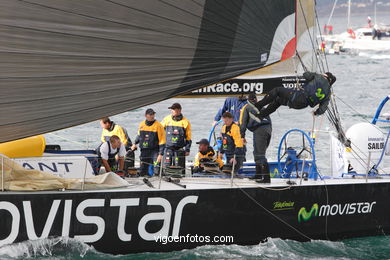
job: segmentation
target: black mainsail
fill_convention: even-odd
[[[85,0],[81,1],[63,0],[27,0],[23,1],[5,0],[0,2],[0,86],[2,98],[0,102],[0,143],[68,127],[95,120],[103,116],[116,114],[185,93],[259,69],[277,61],[272,59],[273,32],[286,17],[294,16],[299,7],[297,1],[285,0],[179,0],[146,0],[140,1],[118,0]]]
[[[187,97],[222,96],[236,96],[239,94],[247,94],[252,93],[261,94],[265,94],[276,87],[282,86],[288,88],[295,88],[297,83],[302,83],[303,78],[301,77],[305,69],[312,71],[319,71],[318,57],[316,55],[317,44],[313,44],[317,39],[317,35],[315,9],[315,5],[314,1],[308,0],[299,0],[295,2],[292,10],[283,10],[285,14],[279,17],[280,18],[265,16],[262,17],[272,21],[262,21],[267,27],[263,28],[265,36],[259,44],[262,46],[264,58],[267,57],[267,61],[263,67],[251,72],[249,72],[229,80],[201,88],[184,96]]]

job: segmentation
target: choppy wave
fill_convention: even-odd
[[[307,242],[299,242],[295,241],[270,238],[267,242],[252,246],[226,245],[220,245],[216,246],[208,245],[189,250],[185,250],[167,253],[147,253],[128,255],[120,255],[116,256],[99,253],[91,247],[75,239],[55,238],[24,242],[6,246],[0,248],[0,259],[51,259],[55,260],[70,259],[116,259],[120,260],[137,259],[159,260],[170,259],[390,259],[390,237],[384,236],[380,237],[372,237],[352,239],[334,242],[330,241],[318,240]]]
[[[56,238],[49,238],[31,241],[26,241],[0,247],[0,259],[107,259],[112,256],[105,255],[98,252],[92,247],[75,239],[58,237]]]
[[[388,54],[379,54],[371,53],[361,52],[360,51],[359,56],[366,57],[377,60],[381,60],[390,59],[390,55]]]

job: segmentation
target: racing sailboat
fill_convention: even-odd
[[[270,78],[281,80],[287,76],[298,78],[306,68],[320,72],[321,66],[318,55],[307,50],[314,49],[315,13],[315,0],[218,0],[147,1],[102,0],[68,1],[30,0],[20,1],[8,0],[0,2],[0,89],[3,98],[0,102],[0,142],[5,142],[69,127],[187,93],[228,80],[253,80],[260,83]],[[3,156],[1,161],[0,224],[0,245],[58,236],[75,238],[91,245],[99,251],[116,254],[155,251],[172,251],[207,244],[256,244],[268,237],[276,237],[300,240],[321,239],[339,239],[356,236],[383,234],[390,229],[387,196],[390,191],[390,181],[386,179],[359,178],[359,173],[352,173],[356,178],[324,179],[317,170],[314,150],[310,160],[303,159],[286,145],[282,155],[283,146],[290,131],[282,139],[278,160],[275,164],[276,173],[270,185],[258,184],[247,179],[190,177],[168,182],[154,176],[146,182],[136,178],[99,189],[96,182],[92,185],[84,179],[71,183],[41,172],[21,169],[15,162]],[[161,243],[161,237],[179,237],[180,243]],[[231,236],[234,240],[224,241],[212,239],[221,235]],[[302,131],[298,131],[312,147],[312,138]],[[329,117],[336,122],[338,118],[336,114],[329,113]],[[385,143],[381,136],[371,142]],[[385,150],[379,146],[373,145],[375,152]],[[54,185],[48,186],[45,179],[50,179]]]
[[[373,25],[370,17],[368,17],[368,22],[367,26],[358,28],[353,28],[350,21],[352,0],[348,0],[348,7],[346,31],[340,34],[332,34],[321,36],[325,50],[329,53],[339,53],[340,51],[354,53],[361,51],[385,51],[390,49],[390,45],[389,36],[390,36],[389,27],[384,25],[377,23],[376,15],[377,5],[384,3],[374,1],[373,3],[375,16]],[[329,25],[335,8],[338,0],[335,0],[327,25]]]

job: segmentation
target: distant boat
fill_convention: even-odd
[[[370,17],[368,17],[368,23],[366,27],[361,27],[353,29],[350,23],[351,7],[351,0],[348,0],[348,11],[347,18],[348,16],[347,28],[346,32],[339,34],[324,34],[322,37],[322,46],[320,46],[320,49],[324,48],[327,53],[331,54],[343,52],[355,53],[361,50],[382,51],[386,50],[390,50],[390,27],[385,25],[380,25],[376,24],[376,2],[374,3],[375,11],[375,24],[373,25]],[[337,0],[335,0],[331,13],[326,26],[330,23]]]

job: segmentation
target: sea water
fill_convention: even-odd
[[[335,242],[319,240],[307,242],[300,242],[289,240],[285,240],[274,238],[270,238],[265,242],[254,246],[222,245],[212,246],[208,245],[198,247],[194,249],[165,253],[146,253],[126,255],[111,255],[98,252],[91,247],[73,239],[51,238],[34,241],[28,241],[11,245],[0,247],[0,259],[51,259],[55,260],[70,259],[85,259],[89,260],[108,259],[122,260],[139,259],[157,260],[164,259],[274,259],[382,259],[390,259],[390,238],[386,236],[376,237],[358,238]]]
[[[267,242],[252,246],[225,245],[211,246],[202,246],[194,249],[168,253],[148,253],[120,256],[114,256],[96,252],[93,248],[73,239],[52,238],[35,241],[29,241],[1,247],[0,252],[0,259],[141,259],[268,259],[272,258],[285,259],[390,259],[390,236],[359,238],[333,242],[329,241],[322,241],[300,242],[270,238]],[[353,56],[341,55],[328,56],[327,60],[330,71],[336,75],[337,81],[334,86],[334,91],[342,122],[345,129],[358,122],[371,121],[377,107],[381,100],[390,93],[390,52],[369,52],[365,51]],[[223,103],[223,98],[210,98],[206,99],[172,99],[148,106],[157,111],[157,119],[160,120],[169,113],[168,107],[175,102],[180,102],[183,107],[183,114],[192,122],[193,142],[208,137],[214,116]],[[272,140],[266,156],[271,160],[276,158],[278,145],[282,136],[287,130],[295,128],[310,130],[313,124],[313,119],[310,113],[311,109],[299,110],[293,110],[283,107],[272,115],[273,129]],[[87,124],[46,135],[48,144],[59,144],[66,149],[73,149],[94,148],[98,145],[101,131],[98,120]],[[126,128],[133,140],[136,134],[138,124],[144,119],[145,107],[112,117],[114,121]],[[316,152],[319,168],[323,175],[329,175],[329,141],[328,134],[324,132],[318,132],[316,143]],[[325,131],[333,129],[325,117],[316,119],[315,124],[317,129]],[[247,136],[248,144],[248,151],[247,156],[249,160],[253,159],[251,135]],[[196,151],[196,144],[192,145],[190,158],[194,156]],[[345,18],[339,18],[334,24],[344,23]],[[383,111],[390,113],[390,105]],[[335,27],[336,32],[341,29]]]

